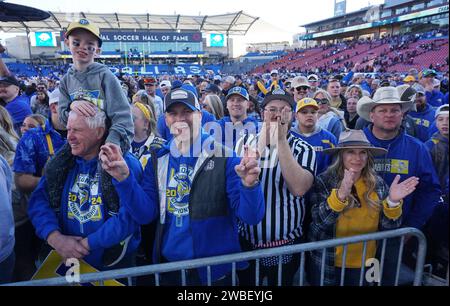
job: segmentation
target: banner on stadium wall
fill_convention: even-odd
[[[187,32],[183,33],[173,32],[156,32],[137,30],[139,31],[101,31],[100,35],[104,43],[105,42],[170,42],[202,42],[202,36],[201,32]]]
[[[76,268],[73,263],[67,266],[60,255],[56,251],[52,250],[46,258],[35,274],[32,278],[32,280],[40,280],[50,278],[61,277],[67,277],[69,274],[72,278],[72,273],[79,272],[79,274],[83,274],[99,272],[99,271],[87,263],[83,260],[78,260],[79,265]],[[115,280],[105,280],[104,283],[105,286],[124,286],[123,284]],[[100,282],[92,282],[90,283],[80,283],[79,286],[100,286]]]
[[[133,65],[122,67],[110,67],[110,70],[115,74],[123,73],[132,75],[136,74],[141,75],[158,75],[165,74],[172,75],[205,74],[211,71],[215,74],[219,74],[221,69],[221,65],[209,65],[205,66],[197,65],[189,65],[185,64],[183,65]]]

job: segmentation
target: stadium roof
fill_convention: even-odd
[[[70,21],[76,20],[80,18],[85,18],[96,24],[102,29],[129,29],[168,30],[193,30],[197,31],[223,33],[233,35],[245,35],[251,27],[259,18],[248,15],[242,11],[218,15],[191,16],[183,15],[164,15],[142,14],[129,14],[113,13],[103,14],[78,12],[80,13],[50,12],[51,17],[45,20],[40,21],[20,22],[0,22],[0,29],[5,32],[46,31],[60,31],[68,25]]]

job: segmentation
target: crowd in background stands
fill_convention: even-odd
[[[375,73],[373,72],[385,73],[389,67],[401,63],[409,65],[421,64],[414,62],[414,58],[428,51],[438,51],[442,47],[435,42],[421,44],[418,49],[410,51],[408,49],[410,45],[422,39],[430,39],[449,36],[447,27],[435,30],[423,33],[399,35],[392,36],[389,34],[382,38],[378,39],[358,39],[339,41],[335,43],[328,43],[319,47],[323,51],[330,50],[329,52],[323,53],[321,58],[325,59],[348,50],[353,50],[358,46],[367,46],[371,49],[384,44],[390,45],[385,50],[370,63],[371,59],[367,56],[360,61],[361,65],[367,63],[367,65],[362,65],[357,72]],[[322,73],[326,74],[335,73],[341,73],[349,71],[355,64],[349,59],[360,54],[356,50],[336,58],[317,67],[307,67],[314,66],[310,62],[306,62],[304,67],[296,67],[288,69],[283,65],[277,69],[282,72],[290,72],[307,74],[312,73]],[[286,56],[290,62],[302,58],[305,50],[317,48],[318,47],[309,47],[309,48],[298,50]],[[443,71],[448,70],[448,56],[444,63],[438,63],[427,68]],[[341,64],[337,67],[329,67],[336,64]]]

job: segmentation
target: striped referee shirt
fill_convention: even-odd
[[[253,244],[261,247],[278,245],[280,241],[287,241],[302,237],[303,232],[302,226],[305,215],[305,202],[304,197],[297,197],[291,194],[285,181],[281,173],[281,165],[279,164],[277,148],[273,146],[267,149],[262,154],[260,162],[261,171],[260,176],[260,180],[264,194],[266,206],[266,211],[263,220],[257,225],[250,225],[241,223],[239,229],[240,235]],[[316,157],[313,147],[289,131],[288,138],[288,142],[294,157],[297,161],[299,165],[310,172],[315,176],[316,170]],[[258,136],[252,135],[248,135],[238,140],[235,150],[242,157],[245,143],[250,147],[257,147]]]

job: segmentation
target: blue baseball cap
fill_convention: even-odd
[[[238,86],[236,87],[234,87],[229,90],[227,95],[226,97],[226,101],[233,95],[239,95],[243,97],[244,99],[248,101],[250,99],[249,96],[249,95],[246,89],[242,87]]]
[[[197,98],[194,94],[194,93],[188,90],[180,88],[173,90],[169,93],[166,95],[164,100],[166,112],[169,110],[172,105],[176,104],[181,103],[187,106],[187,107],[193,111],[199,111],[201,110],[200,105]]]

